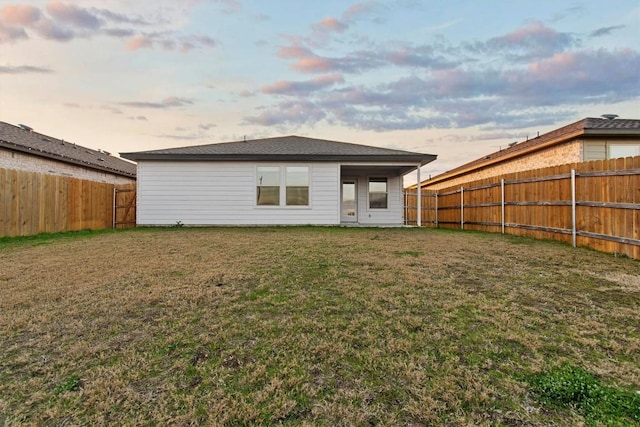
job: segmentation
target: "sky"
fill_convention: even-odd
[[[225,0],[151,0],[0,1],[0,121],[27,125],[39,132],[92,148],[117,153],[288,135],[306,136],[438,155],[438,160],[422,168],[422,177],[436,175],[520,141],[588,117],[611,113],[627,118],[640,118],[640,1],[488,0],[367,0],[363,1]]]

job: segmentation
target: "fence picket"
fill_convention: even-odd
[[[0,168],[0,237],[9,237],[87,229],[104,229],[113,227],[113,187],[129,190],[130,209],[122,218],[120,226],[135,224],[135,183],[119,185],[80,180],[80,179]]]
[[[464,183],[464,194],[460,184],[438,190],[436,218],[432,221],[424,221],[422,225],[449,228],[464,228],[527,236],[537,238],[558,240],[571,244],[574,239],[577,246],[586,246],[597,250],[623,254],[640,260],[640,174],[640,156],[631,158],[578,163],[508,174],[503,176]],[[436,192],[423,188],[422,197],[434,197]],[[415,193],[408,191],[405,199],[409,204],[415,199]],[[572,186],[571,169],[575,169],[575,185]],[[575,191],[575,208],[572,206],[572,191]],[[575,238],[573,231],[573,213],[575,209]],[[406,224],[416,224],[409,215]],[[404,212],[411,212],[410,205]]]

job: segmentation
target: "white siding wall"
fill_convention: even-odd
[[[339,184],[340,168],[337,163],[311,163],[299,164],[310,167],[310,207],[288,207],[256,206],[256,163],[248,162],[183,162],[175,161],[167,162],[139,161],[138,166],[138,191],[137,220],[139,225],[175,225],[178,221],[186,225],[270,225],[339,224]],[[263,165],[278,165],[276,162]]]
[[[358,223],[365,225],[403,225],[403,220],[402,178],[393,176],[387,177],[388,195],[388,205],[387,209],[369,209],[368,185],[370,177],[385,177],[385,174],[377,173],[373,170],[364,174],[356,175],[351,174],[348,176],[357,178],[358,182],[357,194],[358,202]]]

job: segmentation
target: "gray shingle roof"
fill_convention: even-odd
[[[100,151],[91,149],[33,131],[26,127],[19,127],[0,121],[0,147],[29,154],[59,161],[92,169],[111,173],[132,178],[136,178],[136,165],[124,160]]]
[[[122,157],[133,160],[281,160],[343,161],[404,161],[425,164],[435,160],[435,155],[396,150],[327,140],[296,136],[279,137],[240,141],[139,152],[121,153]]]

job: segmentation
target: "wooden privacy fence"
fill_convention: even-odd
[[[122,185],[103,183],[67,177],[7,169],[0,169],[0,237],[11,236],[21,236],[88,229],[102,229],[135,225],[135,183]]]
[[[626,254],[640,260],[640,157],[633,157],[571,164],[509,174],[500,177],[488,178],[436,191],[422,190],[421,199],[422,210],[421,221],[423,226],[453,228],[505,233],[543,239],[552,239],[607,252]],[[405,224],[417,224],[417,199],[415,190],[405,192]]]

